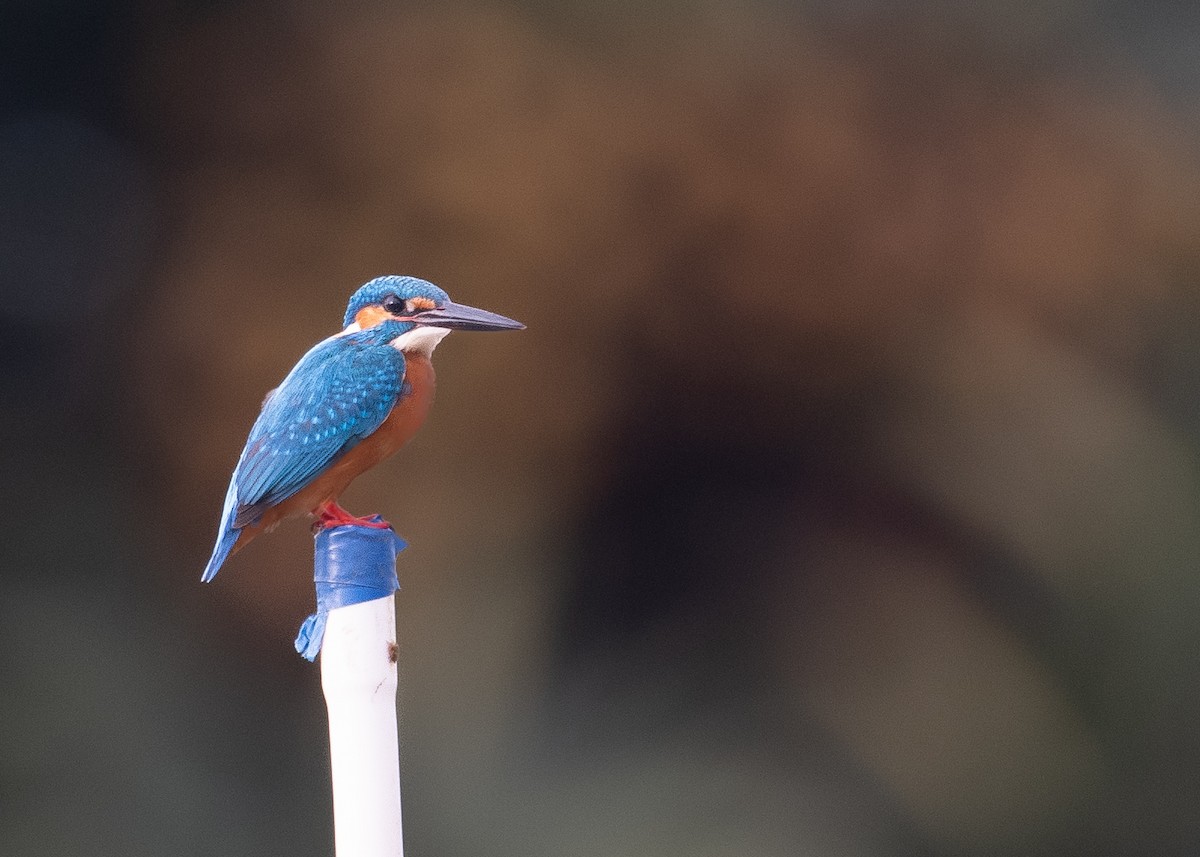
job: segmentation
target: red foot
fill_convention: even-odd
[[[314,523],[314,529],[327,529],[342,526],[357,526],[380,529],[390,529],[390,524],[377,514],[363,517],[353,516],[334,501],[330,501],[314,510],[317,519]]]

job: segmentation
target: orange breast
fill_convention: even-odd
[[[257,524],[243,528],[231,554],[237,551],[261,532],[269,531],[284,518],[312,511],[337,497],[357,476],[370,469],[395,453],[413,437],[423,423],[433,402],[435,379],[433,367],[427,356],[406,354],[405,380],[411,391],[396,405],[380,427],[330,466],[324,473],[303,489],[265,512]]]

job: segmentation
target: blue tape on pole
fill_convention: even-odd
[[[329,610],[389,596],[399,588],[395,567],[396,555],[408,545],[391,529],[346,525],[318,531],[315,540],[314,581],[316,586],[317,612],[307,618],[301,627],[295,643],[296,651],[310,661],[314,661],[320,650]],[[382,521],[381,517],[375,516],[373,520]]]

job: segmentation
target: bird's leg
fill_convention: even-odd
[[[390,524],[377,515],[361,517],[354,516],[344,509],[335,501],[331,500],[323,504],[313,511],[317,518],[313,528],[327,529],[340,526],[358,526],[371,528],[384,529],[390,528]]]

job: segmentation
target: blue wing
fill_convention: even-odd
[[[218,541],[202,580],[211,580],[236,542],[238,529],[258,522],[264,512],[307,486],[337,459],[378,428],[392,410],[402,392],[405,366],[403,355],[391,346],[363,342],[361,336],[349,335],[327,339],[305,355],[274,393],[267,398],[244,448],[227,492]]]

